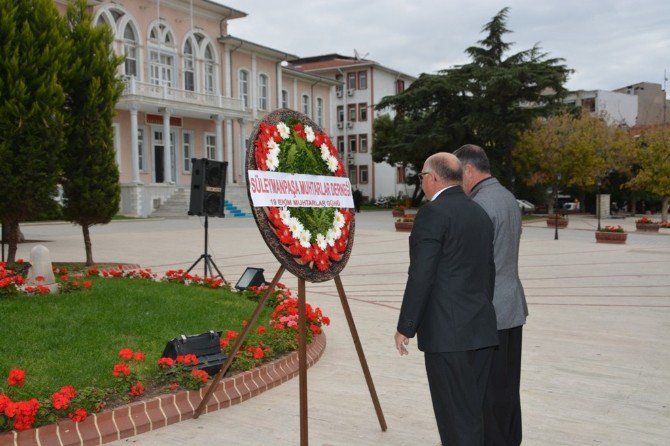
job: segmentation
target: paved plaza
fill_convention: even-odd
[[[559,230],[559,241],[542,220],[525,224],[521,243],[520,270],[531,313],[524,331],[522,379],[524,445],[667,445],[670,437],[670,230],[662,229],[660,234],[634,233],[634,217],[618,220],[603,219],[602,224],[622,224],[629,233],[626,245],[596,244],[593,232],[598,222],[591,216],[571,216],[569,228]],[[307,301],[321,307],[333,322],[326,330],[328,347],[320,361],[308,371],[309,401],[309,438],[312,445],[438,445],[439,438],[432,411],[422,356],[412,339],[409,356],[399,357],[394,347],[393,338],[408,269],[408,233],[395,232],[390,211],[369,211],[357,215],[354,250],[342,278],[389,429],[381,433],[333,281],[307,285]],[[299,445],[298,378],[294,379],[244,403],[111,444],[115,445]],[[95,261],[136,263],[160,273],[174,268],[187,268],[203,251],[203,219],[192,217],[187,219],[120,221],[91,229]],[[210,219],[209,250],[228,281],[236,281],[247,265],[265,268],[265,278],[270,281],[279,265],[262,239],[253,219]],[[21,225],[27,240],[38,240],[50,249],[54,261],[84,261],[82,230],[69,224]],[[19,257],[28,258],[33,242],[19,245]],[[281,281],[297,290],[297,280],[287,272]]]

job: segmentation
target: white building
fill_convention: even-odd
[[[391,110],[377,112],[373,109],[384,97],[400,93],[414,81],[413,77],[381,65],[374,61],[335,54],[317,56],[291,60],[291,65],[301,71],[332,79],[338,82],[331,101],[330,122],[331,135],[348,167],[349,176],[353,186],[359,188],[365,197],[372,199],[389,196],[412,195],[405,182],[405,171],[401,166],[394,167],[386,163],[373,163],[371,151],[374,118],[386,113],[393,115]]]
[[[624,124],[629,127],[635,126],[638,113],[638,100],[636,96],[628,94],[603,90],[578,90],[568,94],[564,100],[566,104],[577,106],[596,115],[603,115],[607,120],[608,124]]]

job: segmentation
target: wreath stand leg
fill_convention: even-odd
[[[251,329],[255,324],[267,301],[269,296],[274,290],[281,277],[285,270],[285,266],[281,266],[278,270],[268,288],[264,293],[248,322],[248,323],[234,344],[228,357],[217,374],[216,374],[211,383],[200,404],[197,408],[194,414],[194,419],[198,418],[204,409],[218,383],[227,371],[235,358],[244,341],[245,341]]]
[[[369,369],[357,331],[344,289],[340,276],[336,275],[334,279],[340,299],[349,327],[351,334],[361,365],[369,391],[378,419],[382,431],[385,432],[387,430],[387,426]]]

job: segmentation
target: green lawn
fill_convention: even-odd
[[[26,371],[26,385],[21,390],[26,396],[42,398],[47,397],[64,385],[71,385],[77,388],[92,386],[107,388],[113,384],[112,367],[121,360],[117,355],[119,350],[126,347],[146,353],[145,368],[155,368],[167,341],[181,334],[197,334],[210,330],[241,330],[241,321],[250,317],[256,303],[232,292],[222,289],[207,289],[203,287],[136,279],[114,279],[92,278],[92,289],[58,295],[28,296],[0,300],[2,352],[0,356],[0,389],[6,388],[5,379],[12,368],[20,368]],[[266,325],[271,310],[267,308],[258,321]]]

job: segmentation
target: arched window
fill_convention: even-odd
[[[126,25],[124,32],[124,51],[126,58],[124,64],[125,74],[129,76],[133,76],[137,77],[137,37],[130,23]]]
[[[269,81],[268,76],[264,74],[259,74],[259,80],[258,89],[259,97],[258,106],[259,110],[268,110],[268,103]]]
[[[195,61],[193,47],[192,42],[189,37],[185,42],[183,51],[184,67],[183,69],[184,73],[184,89],[188,91],[195,91]]]
[[[244,70],[240,70],[239,75],[239,97],[243,102],[243,106],[248,109],[249,106],[249,75],[248,71]]]
[[[302,96],[302,112],[306,115],[310,116],[310,99],[308,95],[304,94]]]
[[[212,48],[209,43],[205,49],[204,58],[205,91],[208,93],[215,93],[215,63]]]
[[[149,60],[150,82],[155,85],[162,85],[173,88],[175,83],[174,76],[176,69],[175,65],[176,51],[173,46],[174,39],[172,33],[166,24],[159,22],[152,26],[149,35],[150,43],[159,47],[149,48]]]

